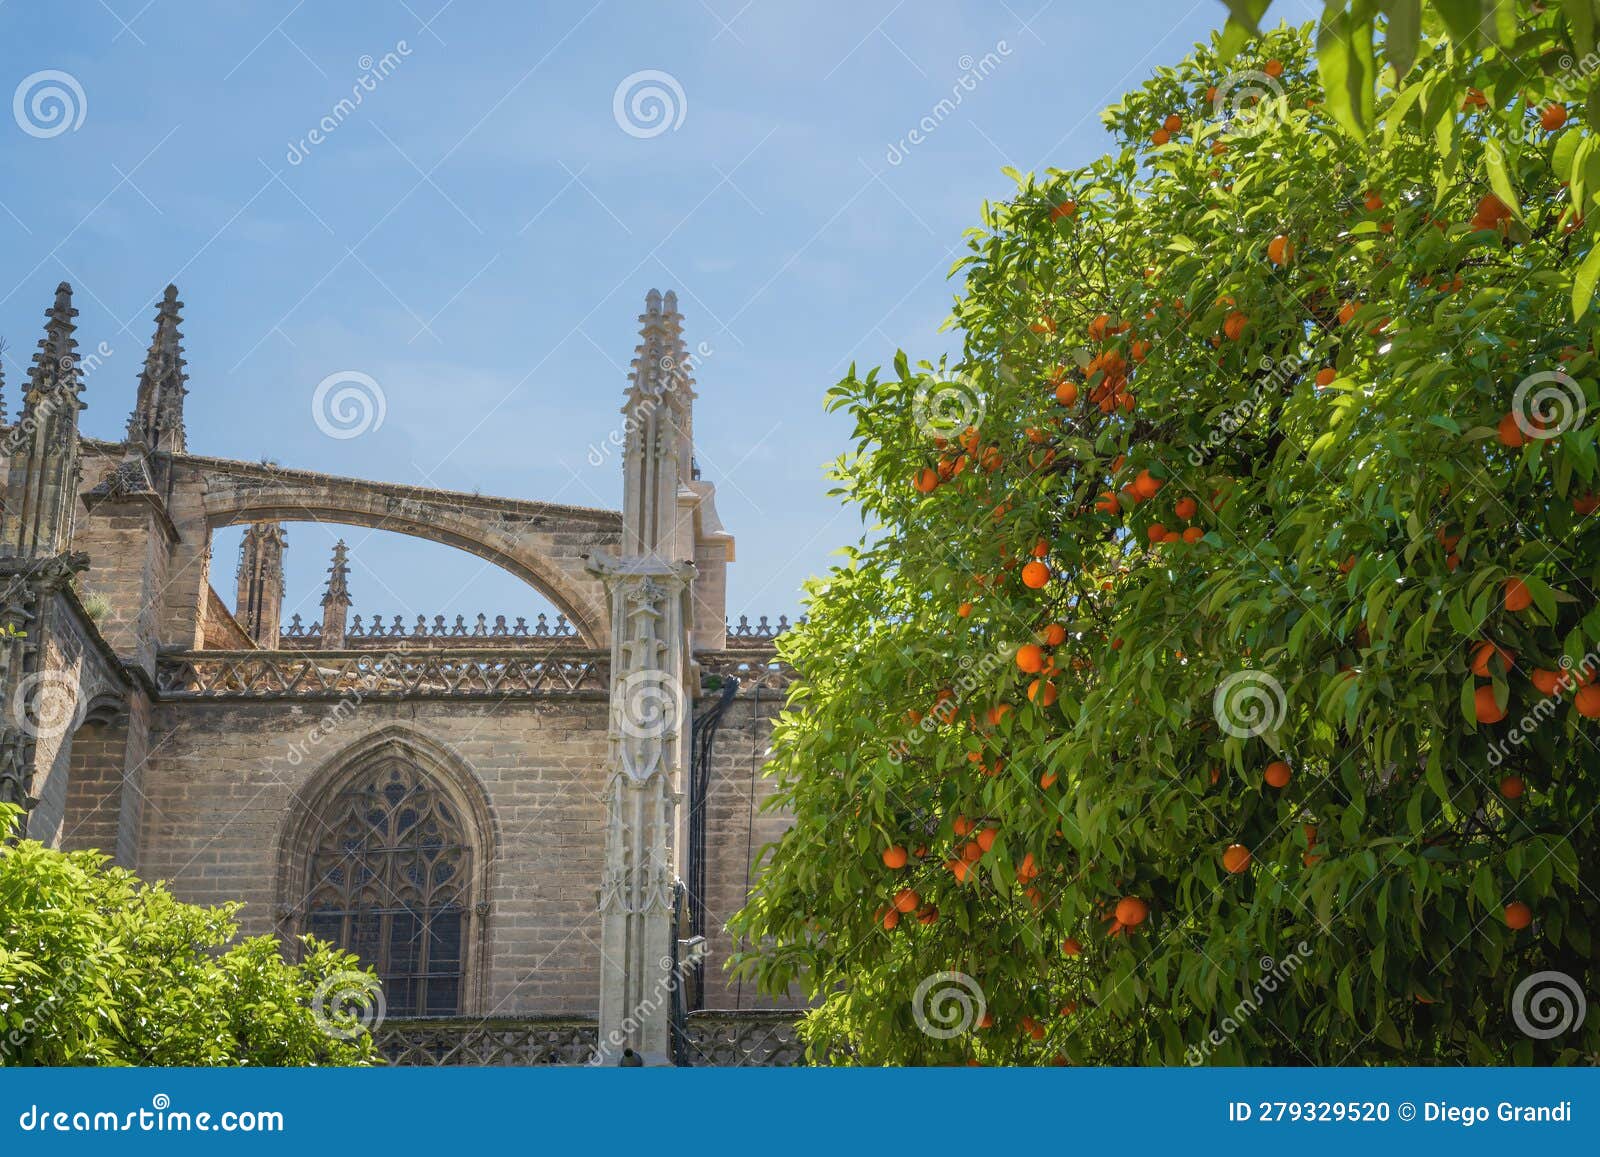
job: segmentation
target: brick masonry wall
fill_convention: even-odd
[[[774,999],[757,993],[750,982],[739,982],[724,968],[736,944],[724,924],[743,905],[749,880],[754,880],[763,848],[779,838],[791,823],[786,815],[759,810],[775,789],[774,781],[762,774],[773,723],[783,704],[783,692],[769,689],[741,691],[724,716],[714,743],[707,797],[706,850],[706,930],[710,948],[705,969],[705,1007],[712,1009],[753,1009],[796,1006],[801,1003],[796,997]]]
[[[596,908],[604,845],[605,701],[599,698],[552,701],[364,703],[317,742],[306,738],[334,704],[166,702],[154,705],[148,757],[142,769],[142,821],[138,863],[145,878],[168,880],[179,898],[203,904],[243,899],[242,927],[249,934],[275,931],[281,847],[292,794],[363,747],[363,741],[389,728],[403,728],[454,752],[481,785],[494,828],[488,892],[488,938],[486,999],[479,1015],[556,1014],[595,1016],[598,1002],[599,930]]]
[[[61,843],[70,792],[73,735],[84,715],[97,698],[109,694],[120,696],[126,691],[119,669],[114,671],[104,653],[91,641],[92,629],[66,595],[55,595],[43,613],[41,637],[47,641],[40,651],[27,700],[45,708],[28,712],[39,724],[34,748],[31,793],[39,800],[28,816],[27,835],[56,847]],[[69,687],[76,687],[75,699],[64,698]]]
[[[118,846],[124,766],[127,744],[127,723],[120,720],[114,723],[85,722],[72,737],[65,817],[62,827],[60,845],[64,850],[97,849],[115,857]]]

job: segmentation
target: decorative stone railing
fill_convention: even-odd
[[[598,1043],[596,1022],[577,1018],[497,1018],[485,1020],[464,1018],[437,1020],[389,1020],[374,1036],[379,1051],[390,1064],[404,1066],[502,1066],[581,1065],[591,1063]],[[680,1043],[680,1061],[692,1067],[728,1066],[777,1067],[805,1064],[804,1047],[795,1036],[795,1012],[703,1012],[689,1013]]]
[[[473,623],[459,613],[450,624],[443,615],[435,615],[431,623],[422,615],[416,616],[415,622],[408,626],[401,615],[395,614],[386,624],[382,615],[354,615],[346,629],[346,648],[364,650],[388,645],[389,640],[403,638],[434,643],[471,645],[476,639],[512,642],[578,638],[578,633],[563,613],[556,616],[553,625],[545,614],[538,614],[531,625],[524,616],[516,616],[509,624],[505,615],[490,617],[480,612]],[[734,648],[770,648],[779,636],[805,620],[802,616],[794,625],[782,614],[774,624],[764,614],[753,624],[742,614],[736,622],[727,622],[727,646]],[[304,624],[297,613],[280,632],[281,649],[312,649],[321,645],[321,623]]]
[[[315,699],[498,698],[609,693],[609,652],[571,647],[550,647],[541,652],[522,647],[480,647],[459,650],[411,649],[404,642],[390,651],[199,651],[161,654],[157,660],[157,686],[164,699]]]
[[[390,1064],[404,1066],[503,1066],[580,1065],[589,1063],[598,1045],[596,1022],[583,1019],[499,1018],[487,1020],[392,1020],[385,1023],[374,1036],[379,1051]]]
[[[694,658],[700,669],[702,685],[706,690],[714,690],[729,678],[737,678],[741,685],[741,692],[757,688],[780,690],[787,687],[798,676],[794,668],[776,659],[770,645],[765,649],[746,647],[716,652],[697,652]]]
[[[680,1043],[680,1061],[693,1067],[788,1067],[806,1064],[804,1044],[799,1041],[796,1030],[797,1013],[792,1011],[702,1011],[689,1014]]]
[[[346,631],[346,643],[354,650],[386,645],[387,641],[396,638],[469,643],[485,639],[509,640],[571,639],[577,637],[577,632],[564,614],[557,615],[554,625],[550,624],[546,615],[540,613],[531,627],[524,616],[518,616],[508,625],[506,616],[497,614],[491,624],[485,614],[477,614],[475,623],[468,623],[463,615],[456,615],[453,624],[447,624],[444,615],[436,615],[431,624],[420,614],[409,628],[398,613],[386,626],[382,616],[374,615],[366,622],[361,615],[354,615]],[[300,617],[297,613],[280,633],[280,646],[287,648],[316,647],[321,642],[321,623],[302,626]]]
[[[730,647],[753,645],[770,645],[778,636],[806,620],[803,616],[795,624],[791,624],[785,615],[780,615],[776,624],[771,624],[766,615],[760,616],[756,624],[752,625],[747,616],[741,614],[736,625],[730,621],[727,627],[727,640]]]

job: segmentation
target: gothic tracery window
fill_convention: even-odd
[[[464,960],[470,904],[471,854],[460,815],[447,797],[414,764],[395,758],[366,769],[346,783],[317,818],[308,867],[305,931],[353,952],[380,974],[389,1016],[450,1016],[462,1012]]]

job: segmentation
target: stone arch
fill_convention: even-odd
[[[608,638],[608,606],[602,583],[588,571],[587,560],[592,551],[614,549],[621,536],[621,516],[616,512],[512,499],[495,498],[338,477],[227,460],[185,457],[203,494],[204,538],[218,527],[255,521],[318,522],[354,525],[404,534],[465,550],[515,575],[550,600],[572,623],[582,639],[591,646],[603,646]]]
[[[291,797],[278,836],[279,859],[277,929],[286,942],[314,928],[320,914],[311,910],[311,901],[327,878],[321,873],[313,879],[313,860],[325,866],[330,839],[338,839],[332,828],[346,814],[351,793],[365,790],[369,784],[394,779],[396,769],[407,769],[429,797],[430,819],[455,820],[464,849],[459,907],[460,989],[456,1011],[461,1015],[480,1013],[485,1006],[488,969],[490,871],[499,837],[487,795],[475,773],[455,751],[408,727],[390,725],[358,740],[326,760]],[[418,926],[431,923],[434,913],[425,909],[411,914]],[[390,997],[390,1013],[405,1016],[406,1002]],[[431,880],[434,861],[428,861],[426,876]],[[428,939],[432,932],[423,927],[421,936]],[[342,947],[358,947],[345,938]],[[405,909],[398,898],[392,907]]]

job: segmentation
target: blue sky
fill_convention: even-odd
[[[1223,18],[1219,2],[851,2],[526,3],[417,0],[321,3],[156,0],[0,0],[3,96],[44,69],[69,74],[76,129],[0,117],[0,322],[11,411],[55,283],[75,284],[83,353],[91,354],[84,431],[120,438],[161,288],[176,280],[185,305],[190,450],[373,478],[610,508],[620,504],[620,466],[589,459],[615,427],[647,289],[677,289],[698,365],[697,454],[739,548],[728,586],[730,614],[795,613],[801,583],[861,532],[856,516],[827,499],[823,467],[847,446],[847,420],[822,413],[822,396],[851,363],[885,364],[898,346],[921,358],[953,347],[939,329],[956,288],[945,276],[984,199],[1008,195],[1003,169],[1078,165],[1107,149],[1099,110],[1158,66],[1178,59]],[[471,556],[398,535],[291,525],[288,607],[314,619],[332,537],[350,539],[357,612],[534,614],[546,604],[514,578]],[[328,437],[312,413],[317,383],[345,371],[367,375],[383,393],[384,421],[353,438]],[[668,74],[673,127],[618,122],[613,99],[623,79],[648,69]],[[909,149],[907,133],[976,70],[957,110]],[[238,530],[219,534],[212,581],[231,603]],[[308,133],[330,115],[338,123],[317,143]],[[360,106],[334,112],[359,87]],[[1280,0],[1273,17],[1303,14]]]

